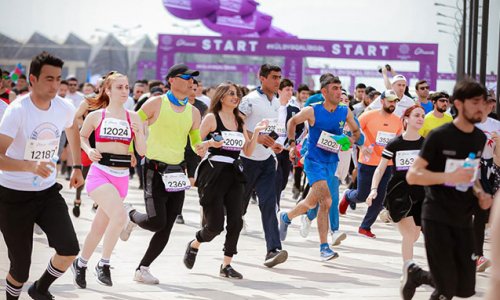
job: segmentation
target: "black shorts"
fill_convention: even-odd
[[[0,228],[7,246],[10,263],[10,267],[9,272],[16,281],[21,282],[25,282],[28,280],[33,246],[33,233],[34,223],[38,224],[47,236],[49,246],[55,249],[57,254],[63,256],[74,256],[78,254],[79,250],[79,245],[75,231],[68,212],[68,208],[64,199],[59,192],[63,187],[57,183],[45,190],[37,192],[13,190],[0,186]]]
[[[425,244],[429,268],[435,284],[436,289],[432,296],[444,295],[449,299],[455,296],[465,298],[472,297],[475,293],[476,269],[476,259],[474,251],[474,237],[472,228],[462,228],[450,226],[446,224],[430,220],[424,219],[422,221]]]
[[[418,201],[418,202],[412,204],[412,206],[407,216],[408,217],[413,217],[414,221],[414,222],[417,226],[421,226],[422,222],[421,220],[422,204],[423,203],[422,201]]]
[[[185,160],[188,178],[194,178],[195,173],[196,169],[201,161],[201,157],[196,154],[191,148],[186,148],[185,153]]]

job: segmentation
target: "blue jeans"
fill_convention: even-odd
[[[361,203],[365,201],[370,192],[372,179],[376,168],[376,166],[371,166],[360,163],[358,163],[357,190],[347,190],[346,195],[346,199],[348,202]],[[385,171],[378,186],[377,193],[377,197],[373,200],[372,204],[368,209],[364,218],[360,226],[363,229],[370,230],[383,206],[383,201],[385,198],[387,186],[392,170],[392,166],[387,166]]]
[[[330,180],[327,181],[332,200],[332,203],[329,212],[330,230],[333,232],[338,231],[339,227],[339,212],[338,208],[339,200],[339,189],[340,181],[336,176],[332,176]],[[307,216],[311,221],[315,219],[317,215],[319,207],[319,203],[316,207],[307,211]]]
[[[267,252],[273,251],[277,249],[282,250],[281,242],[279,237],[278,224],[276,213],[276,208],[277,204],[276,197],[276,162],[272,155],[269,158],[263,161],[256,161],[241,157],[247,181],[245,185],[245,190],[243,200],[243,210],[242,214],[245,215],[253,189],[255,189],[258,199],[262,222],[267,248]]]

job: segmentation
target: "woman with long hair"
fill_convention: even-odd
[[[402,256],[405,268],[411,267],[422,274],[422,278],[426,278],[425,282],[432,285],[432,281],[428,272],[422,270],[412,261],[413,257],[413,249],[414,243],[418,240],[421,229],[421,213],[422,205],[425,195],[423,186],[409,185],[406,179],[406,173],[417,157],[425,139],[418,132],[423,125],[425,114],[424,108],[419,105],[414,105],[405,110],[401,118],[403,123],[404,132],[400,135],[389,141],[382,153],[382,157],[379,164],[376,169],[372,179],[371,191],[366,200],[367,205],[371,205],[372,201],[377,197],[377,188],[388,164],[389,160],[393,161],[394,167],[388,183],[385,201],[385,206],[389,213],[392,219],[396,223],[402,238]]]
[[[232,256],[237,253],[237,244],[242,224],[242,198],[244,191],[244,185],[245,179],[241,162],[239,158],[241,150],[247,155],[251,155],[255,148],[259,132],[267,127],[267,121],[262,121],[258,123],[250,140],[243,120],[239,114],[238,106],[240,102],[240,92],[237,86],[229,81],[217,87],[211,102],[210,111],[203,120],[200,127],[201,138],[204,139],[210,134],[213,138],[203,143],[203,147],[208,147],[209,156],[200,163],[197,172],[196,184],[200,198],[200,204],[203,208],[203,216],[204,224],[201,230],[196,233],[196,238],[188,243],[184,258],[184,264],[188,269],[192,269],[201,243],[209,242],[223,231],[224,221],[224,210],[227,214],[227,230],[224,248],[224,258],[220,270],[220,276],[224,277],[241,279],[242,275],[231,267]]]
[[[99,206],[90,231],[86,238],[80,255],[73,263],[74,280],[78,287],[86,289],[86,282],[85,275],[88,261],[103,237],[103,246],[102,257],[95,269],[98,283],[112,287],[110,268],[110,256],[122,230],[128,219],[123,203],[128,191],[129,175],[129,169],[131,162],[131,156],[129,152],[131,142],[134,141],[137,152],[143,156],[146,150],[146,145],[144,127],[137,113],[125,109],[123,105],[128,100],[129,86],[127,77],[118,73],[114,73],[106,78],[104,85],[96,99],[90,102],[89,109],[103,108],[95,110],[86,117],[80,132],[82,148],[93,162],[88,173],[86,188],[89,195]],[[88,136],[95,131],[95,148],[91,147]]]

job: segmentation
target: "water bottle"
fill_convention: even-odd
[[[474,167],[473,159],[474,161],[475,157],[475,153],[470,152],[468,156],[464,162],[463,167],[465,168],[469,168]],[[457,184],[456,186],[456,190],[463,192],[466,192],[471,185],[469,184],[471,183],[463,183],[461,184]]]
[[[368,146],[367,151],[367,152],[371,153],[369,155],[363,154],[363,160],[365,163],[369,161],[373,152],[375,144],[374,145],[373,143]]]
[[[43,178],[37,175],[35,176],[34,176],[32,184],[35,188],[36,187],[40,186],[41,181],[42,183]],[[51,158],[51,162],[54,162],[52,163],[57,164],[59,157],[56,155],[55,155]],[[53,167],[49,165],[48,167],[50,168]],[[53,171],[56,169],[54,168],[51,170]]]

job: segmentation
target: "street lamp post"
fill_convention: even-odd
[[[480,66],[480,73],[479,80],[484,86],[486,82],[486,68],[487,58],[488,32],[489,10],[489,0],[483,0],[482,15],[481,41],[481,45]]]
[[[471,57],[472,55],[471,68],[471,72],[470,76],[475,79],[477,74],[477,54],[478,32],[478,18],[479,4],[479,0],[472,0],[473,2],[474,11],[473,18],[473,29],[471,33],[472,37],[472,52]]]

